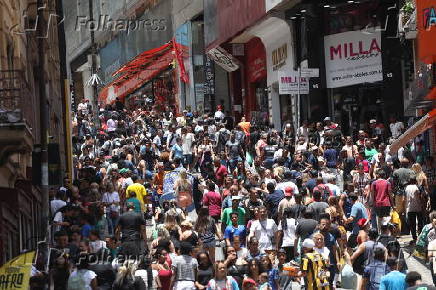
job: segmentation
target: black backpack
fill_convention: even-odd
[[[224,149],[226,144],[229,139],[229,136],[227,132],[225,131],[220,131],[218,137],[217,143],[217,147],[218,153]]]

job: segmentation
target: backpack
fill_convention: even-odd
[[[84,279],[84,274],[85,274],[87,270],[85,271],[78,270],[75,276],[70,276],[68,280],[67,289],[70,290],[81,290],[86,289],[87,286]]]
[[[217,153],[221,153],[219,152],[223,150],[223,149],[229,139],[230,136],[224,131],[220,131],[218,136],[217,145]]]

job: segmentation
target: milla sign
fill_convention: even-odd
[[[309,78],[304,77],[300,77],[300,84],[298,84],[298,71],[278,71],[279,87],[279,94],[309,94]]]
[[[348,86],[356,84],[383,81],[382,61],[381,35],[379,31],[372,33],[364,33],[361,31],[350,31],[347,32],[330,35],[324,37],[326,76],[327,87],[332,88]]]

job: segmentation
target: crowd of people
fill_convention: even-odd
[[[435,163],[434,159],[406,146],[396,152],[390,152],[390,145],[406,128],[393,117],[387,130],[373,119],[355,136],[344,136],[339,125],[327,117],[321,122],[311,123],[303,120],[301,127],[294,129],[294,124],[286,122],[280,130],[261,122],[248,121],[243,117],[238,123],[219,106],[216,112],[203,115],[186,111],[179,115],[169,112],[157,112],[150,106],[127,110],[118,99],[114,104],[101,108],[97,117],[88,102],[80,103],[73,122],[74,177],[64,180],[63,186],[51,192],[53,247],[50,257],[50,277],[55,289],[206,289],[214,290],[259,289],[263,290],[294,289],[419,289],[436,289],[421,282],[420,273],[408,270],[398,236],[411,233],[415,252],[431,262],[432,274],[436,237]],[[36,286],[41,276],[35,273],[31,280]]]

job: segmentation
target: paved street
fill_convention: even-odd
[[[410,247],[408,245],[411,240],[411,236],[410,235],[408,236],[404,236],[400,238],[400,242],[401,246],[405,251],[405,258],[409,271],[415,271],[421,274],[422,278],[422,280],[429,284],[433,285],[431,273],[429,268],[425,266],[424,261],[419,260],[413,256],[410,255],[412,251]]]

